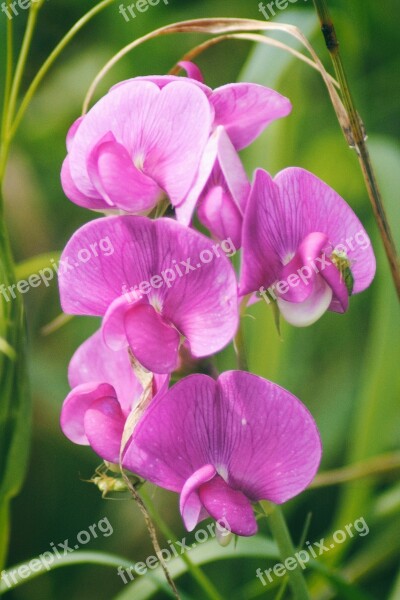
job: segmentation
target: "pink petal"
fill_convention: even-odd
[[[180,500],[180,510],[185,526],[188,531],[192,531],[199,522],[202,512],[203,506],[198,493],[198,490],[201,485],[214,477],[216,473],[215,468],[211,465],[206,465],[196,471],[185,483],[182,489]]]
[[[237,284],[235,274],[223,250],[204,236],[170,219],[158,219],[154,221],[143,217],[124,216],[99,219],[85,225],[73,235],[62,254],[61,262],[68,257],[73,268],[65,268],[60,271],[59,280],[62,307],[65,312],[72,314],[103,315],[109,310],[107,318],[111,315],[110,305],[119,297],[123,307],[126,302],[123,292],[146,283],[148,293],[142,296],[154,306],[158,306],[166,322],[171,323],[187,340],[195,357],[206,356],[220,350],[230,342],[236,331],[238,320]],[[93,254],[89,262],[73,265],[82,248],[89,249],[97,244],[97,256]],[[98,250],[101,239],[112,241],[113,252],[104,254]],[[158,277],[157,284],[150,284],[154,277]]]
[[[119,459],[121,442],[126,419],[122,413],[121,408],[117,400],[113,400],[100,398],[89,407],[84,416],[84,425],[86,434],[90,444],[94,451],[102,458],[112,463],[119,464]]]
[[[198,215],[202,224],[209,229],[216,238],[220,240],[224,240],[230,237],[235,247],[240,249],[241,243],[242,221],[242,216],[230,195],[226,193],[222,187],[213,186],[201,202],[198,209]]]
[[[200,469],[209,464],[210,436],[208,426],[213,417],[213,407],[216,390],[216,382],[207,376],[194,375],[186,378],[174,386],[165,394],[154,399],[139,423],[131,440],[124,457],[124,467],[157,485],[176,492],[181,492],[186,482]]]
[[[355,282],[353,293],[359,293],[369,286],[375,274],[376,263],[371,243],[363,226],[349,205],[331,188],[316,176],[303,169],[297,168],[288,168],[279,173],[275,178],[275,182],[279,187],[286,214],[291,210],[297,217],[298,224],[303,223],[302,226],[292,224],[293,242],[300,235],[304,238],[306,233],[313,231],[321,231],[328,236],[331,248],[344,244],[351,263],[351,268]]]
[[[198,66],[194,63],[189,61],[181,61],[177,64],[186,71],[188,77],[201,83],[204,83],[204,78],[202,73]]]
[[[298,245],[294,246],[287,239],[287,232],[290,232],[290,217],[279,211],[281,201],[278,187],[269,174],[262,169],[258,169],[255,173],[254,181],[248,201],[243,225],[242,238],[242,262],[240,282],[240,294],[245,295],[259,290],[262,285],[267,288],[280,278],[282,265],[287,262],[287,258],[296,252]]]
[[[199,493],[199,498],[209,514],[217,521],[221,521],[227,524],[227,529],[235,534],[243,536],[251,536],[257,533],[258,528],[252,505],[246,496],[240,491],[235,490],[229,487],[221,477],[218,476],[200,486]]]
[[[84,115],[75,120],[75,121],[71,126],[67,134],[66,143],[68,152],[71,149],[74,138],[79,127],[81,123],[84,118]]]
[[[273,121],[288,115],[291,111],[291,104],[289,100],[275,91],[260,85],[249,83],[238,83],[226,85],[216,89],[212,95],[211,100],[215,110],[215,124],[224,126],[235,148],[239,150],[247,146]]]
[[[221,418],[219,435],[222,443],[219,448],[219,459],[221,464],[225,464],[229,475],[228,484],[235,489],[240,489],[249,498],[254,501],[266,499],[276,503],[282,503],[295,496],[305,489],[313,479],[318,468],[321,456],[321,444],[316,424],[306,407],[292,394],[279,386],[253,374],[232,371],[223,373],[219,378],[218,385],[227,404],[227,408]]]
[[[91,151],[107,132],[111,131],[117,142],[125,148],[133,163],[142,165],[143,173],[154,180],[167,193],[174,204],[180,203],[187,194],[196,174],[202,154],[209,136],[213,115],[208,99],[198,86],[181,78],[168,84],[161,90],[152,81],[133,80],[113,89],[95,105],[85,117],[75,136],[70,153],[71,174],[77,188],[85,195],[95,195],[96,190],[91,181],[85,165]],[[136,210],[136,205],[132,205],[131,211]]]
[[[218,150],[219,132],[217,131],[210,136],[203,154],[196,177],[186,197],[175,209],[177,220],[184,225],[188,226],[190,224],[197,202],[209,179],[217,157]]]
[[[66,437],[76,444],[85,445],[89,444],[86,433],[84,423],[84,417],[87,410],[99,399],[104,399],[111,402],[116,401],[117,403],[116,394],[114,389],[110,384],[93,381],[79,385],[72,390],[65,400],[63,404],[60,421],[62,430]]]
[[[142,393],[142,386],[134,375],[127,349],[116,351],[110,350],[104,342],[102,334],[100,330],[85,341],[76,351],[69,364],[68,375],[70,386],[74,388],[82,384],[91,384],[96,381],[105,382],[113,387],[119,402],[125,414],[129,414],[130,410]]]
[[[63,190],[68,199],[80,206],[96,210],[105,210],[109,207],[105,201],[99,197],[99,194],[93,193],[93,196],[89,196],[84,194],[77,188],[71,175],[70,169],[69,156],[67,156],[63,163],[61,171],[61,182]]]
[[[199,469],[207,465],[213,465],[219,475],[232,490],[241,492],[251,501],[266,499],[278,503],[284,502],[303,491],[314,478],[321,456],[321,446],[318,431],[310,413],[293,395],[276,385],[257,376],[244,372],[228,372],[221,375],[217,382],[204,375],[189,376],[174,386],[163,396],[153,401],[138,425],[124,459],[124,466],[160,486],[180,492],[189,478]],[[205,508],[213,515],[213,509],[206,498]],[[241,497],[236,497],[237,502],[242,506]]]
[[[178,360],[178,353],[180,342],[180,335],[178,331],[164,320],[159,313],[157,313],[153,307],[147,304],[138,303],[125,314],[124,324],[129,345],[134,355],[143,366],[150,371],[161,374],[166,374],[170,373],[176,369]]]
[[[135,212],[141,212],[153,208],[162,196],[162,192],[155,182],[138,169],[133,163],[130,156],[125,147],[115,141],[100,141],[93,149],[88,158],[87,167],[91,181],[100,195],[109,204],[127,211],[134,209]]]

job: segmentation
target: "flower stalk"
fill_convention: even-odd
[[[282,562],[289,558],[294,556],[296,551],[289,532],[282,510],[279,506],[266,501],[261,501],[260,505],[268,520],[268,524],[279,549]],[[292,589],[294,600],[310,600],[310,598],[305,580],[302,571],[298,568],[288,571],[289,583]]]
[[[400,301],[400,263],[390,225],[387,217],[383,200],[371,160],[366,142],[367,138],[363,123],[356,109],[340,53],[338,40],[333,22],[330,13],[327,0],[313,0],[321,24],[321,28],[335,71],[340,87],[343,104],[347,112],[349,119],[353,147],[356,149],[366,187],[372,206],[374,214],[382,239],[391,270],[393,281]]]

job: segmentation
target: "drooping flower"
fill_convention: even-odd
[[[180,493],[180,509],[186,528],[191,531],[200,521],[209,516],[227,523],[231,532],[248,537],[258,531],[251,503],[266,499],[279,504],[293,497],[306,488],[315,476],[321,458],[321,444],[316,424],[307,409],[296,397],[277,385],[247,372],[233,371],[224,373],[216,381],[204,375],[192,375],[180,381],[165,394],[154,400],[140,421],[126,447],[122,462],[125,468],[161,487]]]
[[[342,313],[348,309],[349,297],[366,289],[374,278],[376,265],[374,255],[368,235],[349,205],[330,187],[308,171],[298,168],[288,168],[279,173],[273,180],[264,170],[257,170],[247,206],[243,230],[243,255],[240,288],[242,296],[257,291],[267,302],[276,301],[283,317],[294,326],[307,326],[319,319],[326,310]]]
[[[104,316],[102,327],[104,338],[109,347],[116,350],[129,347],[136,358],[145,368],[154,373],[170,373],[177,367],[179,346],[185,342],[194,357],[208,356],[220,350],[231,341],[237,329],[238,319],[237,284],[235,273],[224,251],[223,244],[213,244],[208,238],[170,219],[151,220],[145,217],[115,216],[95,220],[85,225],[75,233],[67,245],[61,258],[61,264],[66,266],[59,273],[61,303],[64,313]],[[74,267],[68,260],[78,255],[81,248],[95,248],[98,240],[105,238],[112,240],[113,254],[92,256],[89,262]]]
[[[143,391],[142,385],[135,376],[127,350],[112,351],[105,345],[101,332],[97,331],[78,348],[70,362],[68,376],[71,390],[64,402],[61,414],[61,426],[64,433],[74,443],[82,445],[90,445],[101,458],[113,463],[118,463],[123,432],[127,418],[140,399]],[[153,394],[167,389],[168,378],[164,376],[156,376],[153,380]]]

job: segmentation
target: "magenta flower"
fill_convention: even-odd
[[[193,78],[170,76],[155,76],[139,77],[118,83],[83,119],[73,126],[69,135],[69,154],[63,167],[62,180],[65,193],[73,202],[98,210],[118,208],[131,213],[142,213],[154,207],[164,191],[175,207],[178,220],[186,225],[190,223],[195,206],[206,185],[212,186],[210,179],[215,163],[219,161],[220,144],[216,129],[223,128],[237,151],[246,147],[273,121],[288,115],[291,110],[290,101],[275,91],[257,84],[247,83],[229,84],[213,90],[202,83],[202,76],[197,66],[187,62],[181,64]],[[231,219],[232,203],[229,198],[224,220]],[[147,104],[155,107],[149,112],[144,108]],[[229,155],[224,162],[231,161],[232,152],[228,149]],[[153,89],[157,85],[158,95]],[[239,201],[235,195],[234,204]],[[218,222],[215,229],[220,230]]]
[[[103,341],[101,332],[98,331],[80,346],[70,361],[68,377],[72,390],[64,401],[61,416],[61,427],[65,435],[76,444],[90,445],[101,458],[113,463],[118,463],[122,436],[126,420],[141,396],[143,390],[133,371],[127,350],[111,351]],[[168,377],[159,376],[154,379],[153,392],[166,389],[168,384]]]
[[[349,297],[366,289],[373,279],[376,267],[374,255],[368,235],[350,207],[333,189],[309,172],[299,168],[288,168],[273,178],[263,170],[257,170],[248,203],[243,228],[243,254],[240,290],[242,296],[256,291],[268,302],[276,300],[281,313],[288,322],[297,326],[307,326],[319,319],[326,310],[342,313],[348,309]]]
[[[208,238],[170,219],[151,220],[145,217],[122,216],[102,218],[88,223],[76,232],[67,245],[61,258],[77,256],[81,248],[95,248],[99,239],[108,238],[112,241],[113,254],[92,256],[91,261],[76,267],[69,262],[59,273],[60,296],[64,313],[103,316],[103,334],[108,347],[116,350],[130,347],[137,360],[147,369],[155,373],[170,373],[177,367],[179,346],[185,342],[194,357],[208,356],[220,350],[231,341],[237,329],[238,319],[237,284],[235,273],[226,256],[227,244],[213,244]]]
[[[133,213],[143,213],[153,208],[164,194],[168,195],[173,205],[179,204],[186,196],[196,175],[211,129],[213,112],[206,95],[198,87],[182,78],[172,82],[162,90],[152,81],[134,80],[114,88],[95,105],[88,114],[76,121],[69,131],[67,139],[68,155],[64,162],[61,175],[63,189],[68,198],[79,205],[96,210],[122,210]]]
[[[142,418],[125,450],[122,462],[125,468],[164,488],[180,493],[180,510],[187,529],[192,531],[198,522],[209,516],[227,523],[231,531],[239,535],[250,536],[258,531],[251,503],[266,499],[279,504],[293,497],[306,488],[315,476],[321,458],[321,444],[316,424],[305,406],[294,396],[277,385],[247,372],[233,371],[224,373],[216,381],[204,375],[192,375],[179,382],[166,393],[154,400]]]

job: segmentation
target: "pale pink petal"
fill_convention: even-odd
[[[331,288],[322,277],[317,276],[314,281],[312,292],[307,299],[300,302],[289,302],[278,297],[277,301],[279,309],[284,319],[289,323],[298,327],[306,327],[316,322],[328,309],[332,301],[333,295]]]
[[[215,110],[215,124],[224,126],[235,148],[239,150],[247,146],[274,120],[287,116],[291,111],[291,104],[289,100],[273,90],[257,84],[249,83],[238,83],[226,85],[216,89],[212,94],[211,101]]]

